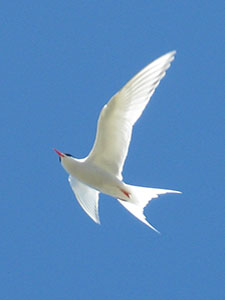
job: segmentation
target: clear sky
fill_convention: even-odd
[[[224,73],[225,68],[224,49],[224,1],[155,1],[96,1],[54,1],[2,0],[0,6],[0,101],[1,175],[0,186],[0,299],[7,300],[35,299],[62,300],[82,299],[153,300],[225,299],[224,253],[225,206],[224,197],[225,175],[224,142],[225,138]],[[158,235],[127,212],[115,199],[104,195],[100,197],[100,226],[94,223],[79,206],[67,181],[67,175],[60,165],[53,147],[78,157],[85,157],[91,148],[95,137],[96,124],[101,107],[139,70],[154,59],[171,50],[177,50],[176,58],[155,93],[141,118],[135,126],[131,146],[123,173],[125,181],[131,184],[180,190],[183,194],[165,195],[152,201],[145,211],[147,218],[162,234]]]

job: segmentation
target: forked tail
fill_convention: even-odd
[[[129,189],[130,193],[131,202],[118,199],[119,202],[131,213],[137,218],[151,228],[158,233],[160,233],[157,229],[152,226],[146,219],[145,215],[144,214],[144,209],[147,204],[154,198],[158,198],[158,195],[169,193],[181,193],[181,192],[173,190],[161,189],[153,188],[141,187],[137,186],[127,185],[128,189]]]

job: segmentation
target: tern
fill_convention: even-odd
[[[82,159],[78,159],[69,154],[61,152],[54,148],[55,151],[59,156],[60,161],[63,167],[69,174],[68,180],[75,195],[79,203],[84,210],[96,223],[100,223],[98,211],[99,193],[106,194],[116,198],[128,211],[145,224],[157,232],[159,231],[147,221],[144,213],[144,209],[149,202],[151,200],[159,195],[169,193],[180,193],[179,191],[164,189],[143,187],[126,184],[123,180],[122,173],[124,163],[127,155],[132,133],[133,126],[140,117],[154,92],[174,58],[176,51],[172,51],[155,60],[144,68],[138,73],[119,90],[102,109],[98,121],[96,138],[92,149],[87,157]]]

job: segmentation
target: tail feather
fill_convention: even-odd
[[[173,190],[162,189],[150,188],[135,186],[129,185],[127,186],[130,191],[131,202],[118,199],[119,202],[131,213],[137,218],[155,231],[155,232],[160,233],[157,229],[152,226],[146,219],[146,218],[144,214],[144,209],[147,204],[154,198],[157,198],[159,194],[174,193],[181,193],[181,192]]]

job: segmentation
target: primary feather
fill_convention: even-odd
[[[114,95],[108,103],[102,109],[98,122],[97,133],[94,145],[87,159],[121,179],[122,179],[122,169],[127,155],[132,133],[133,126],[144,110],[160,81],[164,76],[166,71],[169,67],[171,62],[174,58],[176,52],[172,51],[157,59],[148,65],[128,82],[119,92]]]

